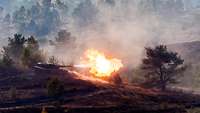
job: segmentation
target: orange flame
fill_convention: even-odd
[[[107,77],[111,76],[112,73],[115,72],[119,71],[123,66],[122,62],[121,61],[121,60],[114,58],[108,58],[104,55],[105,54],[93,49],[90,49],[86,51],[86,57],[88,60],[87,62],[90,68],[90,73],[96,76],[97,77]]]

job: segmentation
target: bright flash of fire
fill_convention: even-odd
[[[121,61],[121,60],[114,58],[108,58],[104,55],[105,54],[93,49],[90,49],[86,51],[87,63],[89,65],[90,69],[90,73],[96,76],[97,77],[107,77],[111,76],[112,73],[115,72],[119,71],[123,66],[122,62]]]

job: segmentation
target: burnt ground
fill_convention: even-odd
[[[58,72],[37,72],[30,70],[23,72],[14,70],[10,71],[2,71],[0,78],[0,113],[40,113],[44,106],[49,113],[65,113],[63,112],[72,113],[186,113],[186,109],[200,106],[200,96],[189,93],[186,93],[182,91],[175,91],[161,92],[157,90],[141,88],[141,87],[134,85],[122,84],[124,85],[116,85],[108,83],[103,82],[100,80],[92,79],[73,73],[62,70]],[[58,98],[51,98],[47,96],[46,83],[50,77],[57,77],[64,82],[65,87],[65,91],[64,95]],[[15,98],[11,97],[11,93],[13,88],[15,89],[16,96]],[[6,74],[2,72],[7,72]]]

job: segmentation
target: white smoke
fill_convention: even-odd
[[[83,28],[80,28],[75,25],[77,25],[76,20],[74,23],[70,23],[69,26],[71,26],[69,30],[77,36],[76,45],[77,46],[76,50],[67,50],[69,51],[73,51],[73,54],[79,55],[84,52],[86,48],[95,48],[102,51],[106,52],[111,53],[115,56],[122,59],[126,65],[136,66],[141,63],[142,56],[144,52],[144,47],[160,44],[167,44],[181,42],[189,41],[198,40],[198,35],[200,32],[197,25],[193,25],[195,21],[196,15],[188,13],[184,13],[180,15],[174,16],[176,17],[164,16],[164,17],[150,11],[141,11],[138,5],[140,1],[128,1],[130,0],[122,1],[123,0],[115,1],[115,6],[112,6],[99,1],[93,2],[97,9],[98,9],[98,13],[95,22],[91,21],[91,23]],[[69,55],[62,55],[67,56],[72,57]]]

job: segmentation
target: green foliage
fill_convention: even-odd
[[[33,65],[37,64],[39,62],[44,62],[44,59],[42,53],[39,49],[39,45],[36,39],[32,36],[27,39],[26,48],[25,46],[21,57],[22,64],[26,67],[31,67]]]
[[[7,46],[3,48],[4,52],[4,55],[8,56],[14,61],[17,63],[19,63],[22,52],[23,52],[24,46],[26,42],[25,36],[24,38],[21,34],[16,34],[15,33],[14,38],[9,38],[8,41],[8,46]]]
[[[25,48],[21,58],[21,63],[22,61],[23,66],[28,68],[33,66],[34,65],[35,65],[39,62],[44,62],[44,58],[45,59],[40,53],[33,53],[29,52],[32,51],[28,48]]]
[[[41,50],[39,49],[39,45],[37,40],[32,36],[28,38],[27,39],[20,34],[16,34],[15,33],[14,38],[9,38],[8,43],[8,45],[3,48],[3,53],[2,64],[8,66],[14,64],[18,66],[29,67],[39,62],[44,62],[45,59],[43,55]]]
[[[176,83],[177,81],[177,76],[183,72],[186,68],[187,67],[183,65],[184,61],[179,55],[175,52],[168,51],[166,46],[162,45],[160,45],[153,48],[146,48],[146,58],[143,59],[143,63],[142,68],[145,72],[146,74],[145,76],[146,80],[146,84],[149,86],[161,88],[163,90],[165,90],[167,85],[169,84]]]
[[[48,81],[47,86],[48,94],[50,97],[59,98],[61,95],[62,97],[62,95],[64,92],[64,85],[63,84],[59,79],[55,78],[52,78]]]

